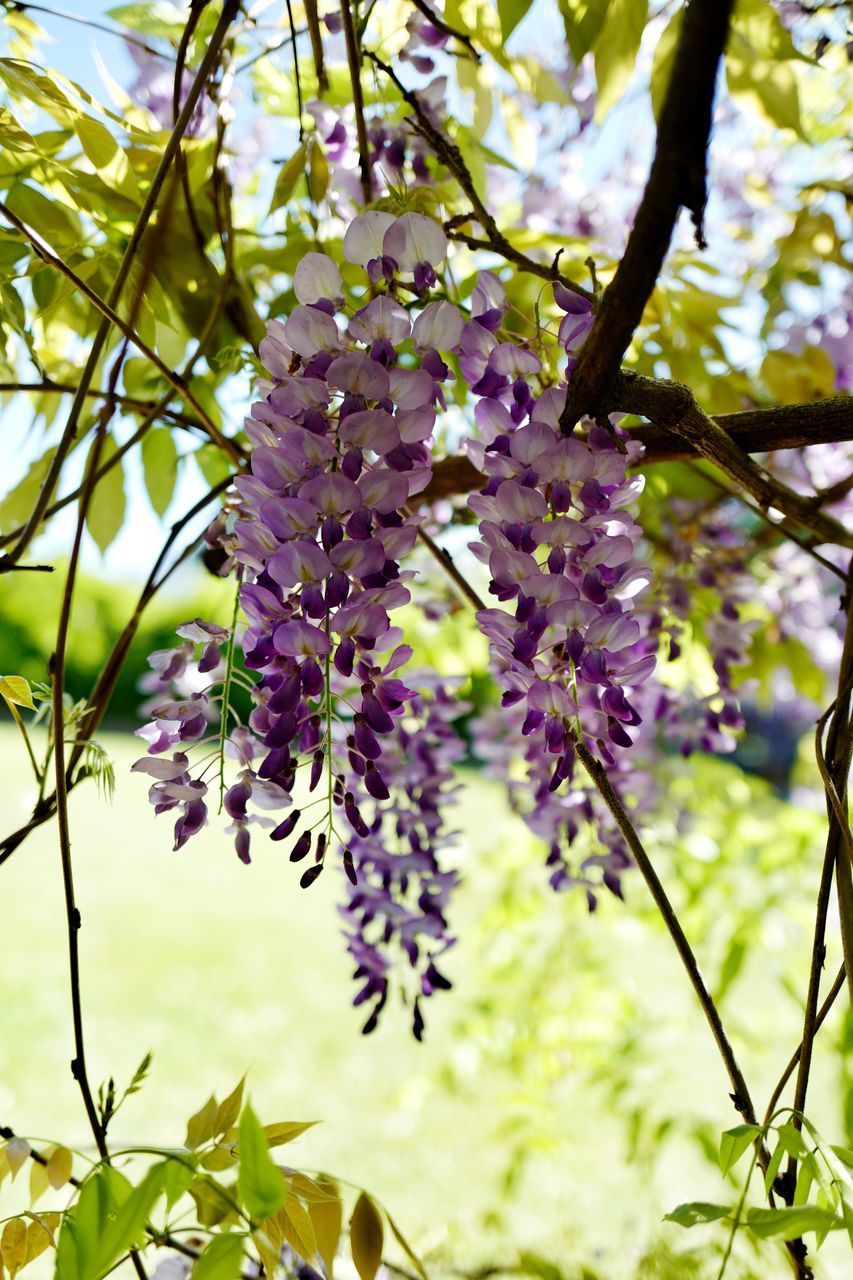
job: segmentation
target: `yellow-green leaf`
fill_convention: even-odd
[[[298,181],[305,172],[307,149],[305,144],[301,144],[295,153],[280,169],[276,181],[268,214],[286,204],[292,195]]]
[[[162,516],[168,508],[173,496],[177,477],[178,461],[178,453],[171,432],[165,428],[154,428],[149,430],[143,438],[141,448],[144,478],[147,492],[152,505],[157,515]],[[230,1124],[237,1118],[235,1114]]]
[[[822,348],[811,347],[798,354],[780,350],[771,351],[765,356],[761,369],[761,376],[776,401],[781,404],[793,404],[820,399],[832,395],[835,387],[835,371],[831,358]]]
[[[86,527],[101,552],[105,552],[114,540],[123,525],[126,504],[122,465],[120,461],[115,464],[97,481],[86,516]],[[98,470],[114,457],[117,447],[112,437],[107,435],[101,449],[98,462]]]
[[[278,1122],[263,1126],[263,1130],[267,1143],[270,1148],[286,1144],[293,1140],[318,1123],[316,1120],[308,1122]],[[231,1129],[225,1135],[226,1141],[236,1140],[239,1132],[235,1129]]]
[[[333,1266],[341,1235],[343,1218],[343,1206],[337,1183],[333,1180],[322,1175],[316,1181],[334,1198],[321,1202],[311,1203],[308,1210],[312,1224],[317,1247],[330,1280],[333,1278]]]
[[[265,1134],[251,1107],[247,1104],[242,1113],[239,1126],[239,1147],[240,1169],[238,1177],[238,1190],[245,1206],[254,1217],[263,1218],[274,1215],[282,1208],[286,1195],[284,1176],[271,1159]]]
[[[55,1212],[48,1212],[35,1214],[27,1229],[27,1240],[26,1263],[31,1262],[50,1246],[55,1246],[54,1235],[60,1221],[60,1214]]]
[[[216,1132],[215,1127],[219,1106],[215,1097],[212,1094],[202,1108],[192,1116],[188,1122],[184,1146],[192,1150],[210,1140]]]
[[[653,112],[658,120],[669,83],[675,52],[680,34],[683,11],[680,7],[673,15],[659,38],[653,57],[650,80],[650,89]]]
[[[27,1250],[27,1224],[22,1218],[12,1218],[5,1224],[0,1241],[0,1256],[10,1275],[10,1280],[13,1280],[18,1270],[25,1265]]]
[[[610,0],[607,10],[606,23],[601,37],[596,43],[594,52],[595,68],[598,91],[595,113],[596,122],[601,122],[621,97],[634,71],[648,13],[648,0]]]
[[[0,677],[0,694],[7,702],[33,710],[35,706],[28,681],[20,676],[11,675]]]
[[[191,1270],[192,1280],[235,1280],[240,1274],[244,1255],[243,1238],[236,1234],[215,1235]]]
[[[427,1280],[426,1272],[422,1263],[401,1231],[386,1208],[385,1215],[393,1234],[398,1243],[405,1253],[419,1275],[423,1280]]]
[[[308,156],[308,190],[311,200],[316,204],[322,200],[328,188],[330,173],[328,162],[321,146],[315,138],[309,141]]]
[[[525,16],[532,6],[533,0],[497,0],[497,4],[503,38],[507,40],[511,34]]]
[[[71,1177],[73,1160],[71,1151],[62,1146],[57,1146],[48,1159],[46,1170],[47,1179],[51,1187],[57,1190],[66,1184]]]
[[[40,1197],[47,1189],[49,1185],[49,1180],[47,1170],[41,1162],[33,1161],[30,1168],[29,1191],[31,1205],[35,1204]]]
[[[4,1148],[5,1156],[12,1174],[13,1178],[29,1157],[31,1150],[29,1143],[24,1139],[16,1137],[9,1140]]]
[[[363,1191],[359,1196],[350,1219],[350,1239],[352,1259],[361,1280],[373,1280],[381,1263],[384,1238],[384,1234],[381,1218],[373,1200]]]
[[[75,131],[79,138],[85,154],[96,170],[104,169],[109,165],[118,149],[118,143],[106,127],[97,121],[86,116],[81,116],[75,122]]]
[[[310,1262],[315,1256],[317,1249],[311,1217],[300,1201],[294,1197],[289,1196],[277,1217],[284,1235],[290,1245],[305,1261]]]

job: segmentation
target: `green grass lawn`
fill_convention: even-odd
[[[463,1265],[505,1259],[526,1248],[564,1265],[578,1253],[607,1278],[632,1277],[665,1212],[680,1200],[725,1198],[718,1176],[687,1142],[672,1144],[654,1167],[630,1157],[624,1124],[588,1070],[591,1043],[607,1071],[607,1005],[587,989],[583,963],[599,965],[612,1001],[668,992],[657,1070],[667,1091],[662,1110],[701,1112],[717,1131],[734,1123],[723,1075],[669,945],[616,903],[591,920],[576,901],[542,890],[542,923],[530,919],[531,947],[558,936],[569,1017],[576,1019],[584,1069],[564,1050],[565,1027],[529,1013],[530,1054],[500,1062],[500,1045],[525,1024],[524,994],[507,989],[514,1008],[484,1007],[478,977],[485,962],[498,967],[506,940],[472,928],[494,890],[495,871],[477,875],[478,858],[503,842],[510,863],[519,861],[527,839],[486,783],[471,787],[464,803],[460,919],[471,924],[475,954],[463,939],[447,960],[455,991],[430,1002],[426,1043],[412,1041],[405,1012],[391,1002],[376,1035],[362,1037],[360,1013],[352,1009],[350,969],[336,918],[337,877],[328,873],[305,893],[280,847],[258,841],[255,862],[244,868],[214,824],[179,853],[172,853],[169,817],[155,820],[146,802],[146,781],[127,772],[139,750],[129,735],[104,737],[116,764],[117,794],[111,806],[88,783],[71,796],[71,818],[76,887],[83,923],[81,943],[87,1050],[91,1077],[127,1082],[146,1050],[154,1051],[150,1080],[115,1119],[112,1144],[181,1144],[187,1117],[213,1091],[222,1097],[246,1070],[254,1107],[265,1120],[322,1120],[286,1151],[288,1161],[368,1188],[385,1203],[423,1253],[452,1253]],[[0,1120],[21,1132],[89,1150],[85,1116],[68,1066],[72,1055],[64,911],[55,831],[48,824],[27,841],[0,872],[0,974]],[[0,734],[4,827],[25,821],[32,798],[25,757],[10,729]],[[767,1048],[768,1061],[781,1059],[797,1033],[790,1017]],[[508,1179],[509,1150],[536,1134],[520,1176]],[[0,1218],[13,1211],[20,1181],[0,1190]],[[701,1240],[667,1227],[673,1247],[701,1246]],[[698,1274],[686,1269],[645,1274]]]

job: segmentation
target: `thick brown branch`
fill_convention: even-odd
[[[668,432],[684,439],[705,459],[717,466],[765,511],[776,510],[814,535],[818,542],[853,547],[853,533],[837,520],[818,511],[813,500],[795,492],[761,469],[718,423],[702,411],[689,388],[679,383],[653,379],[634,374],[622,374],[610,384],[606,396],[608,410],[621,410],[646,416]]]
[[[717,416],[714,420],[743,451],[750,453],[762,453],[834,442],[853,440],[853,396],[839,396],[812,403],[759,409]],[[482,488],[486,479],[465,456],[445,458],[434,464],[432,481],[419,497],[423,503],[463,494]],[[632,435],[646,446],[641,466],[662,462],[694,459],[702,455],[685,439],[653,423],[632,429]]]
[[[573,371],[560,425],[569,432],[582,415],[597,410],[599,397],[614,378],[653,290],[667,254],[680,207],[689,208],[702,246],[702,220],[706,198],[706,158],[718,68],[726,42],[733,0],[693,0],[685,7],[673,68],[658,126],[655,154],[644,193],[623,255],[613,279],[603,295],[594,324]]]

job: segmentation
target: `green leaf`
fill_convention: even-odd
[[[373,1200],[363,1191],[359,1196],[350,1219],[350,1243],[353,1262],[361,1280],[373,1280],[381,1263],[384,1238],[384,1233],[381,1218]]]
[[[665,1215],[664,1220],[673,1222],[685,1228],[690,1228],[696,1225],[711,1223],[732,1215],[731,1207],[704,1202],[690,1202],[678,1206],[670,1213]]]
[[[242,1236],[235,1234],[225,1234],[214,1237],[195,1264],[191,1272],[192,1280],[235,1280],[240,1275],[242,1263],[245,1254]]]
[[[326,1201],[309,1204],[309,1211],[317,1247],[330,1280],[332,1280],[334,1261],[341,1236],[343,1217],[343,1205],[337,1184],[334,1180],[321,1175],[317,1180],[321,1187],[337,1198]]]
[[[107,550],[121,529],[124,519],[126,504],[122,464],[119,460],[96,484],[86,516],[86,527],[102,554]],[[98,470],[116,454],[117,447],[112,437],[108,435],[103,442],[98,462]]]
[[[56,451],[56,447],[51,447],[41,457],[31,464],[25,476],[7,495],[0,504],[0,532],[6,532],[24,523],[32,508]]]
[[[153,508],[158,516],[163,516],[172,499],[177,478],[178,462],[178,453],[171,432],[166,428],[151,428],[142,439],[141,452],[146,489]]]
[[[214,1137],[216,1131],[215,1126],[220,1105],[212,1094],[202,1108],[189,1119],[184,1145],[189,1149],[193,1150],[207,1142]]]
[[[144,3],[135,3],[117,6],[107,11],[107,15],[116,22],[132,30],[148,35],[166,38],[180,38],[186,22],[185,16],[178,7],[163,0],[156,0],[154,4]]]
[[[422,1263],[404,1236],[394,1220],[386,1208],[385,1215],[387,1220],[393,1234],[398,1243],[405,1253],[418,1274],[423,1280],[427,1280],[426,1272]]]
[[[721,1171],[724,1176],[730,1171],[744,1153],[753,1143],[756,1137],[760,1136],[763,1131],[759,1126],[750,1124],[740,1124],[722,1134],[720,1143],[719,1160]]]
[[[240,1112],[245,1081],[245,1075],[240,1080],[233,1090],[218,1107],[214,1123],[214,1135],[218,1136],[227,1132],[236,1122]]]
[[[6,107],[0,107],[0,143],[5,150],[25,153],[39,150],[36,141],[18,122]]]
[[[82,239],[81,229],[72,211],[64,204],[55,198],[49,198],[39,190],[24,183],[16,183],[9,192],[6,198],[7,205],[22,221],[38,233],[51,248],[76,246]]]
[[[650,80],[650,89],[653,112],[657,121],[659,119],[670,77],[681,28],[683,9],[679,8],[673,15],[660,37],[653,56]]]
[[[558,0],[558,5],[563,21],[567,43],[573,61],[577,65],[594,46],[602,31],[610,0]]]
[[[600,123],[621,97],[634,71],[648,13],[648,0],[610,0],[607,11],[607,18],[603,36],[595,45],[595,67],[598,90],[595,113],[595,120]]]
[[[793,1239],[807,1232],[824,1233],[831,1230],[844,1228],[844,1222],[832,1210],[812,1205],[797,1206],[775,1209],[752,1208],[747,1211],[746,1219],[748,1227],[760,1238],[780,1237],[784,1240]]]
[[[143,1243],[145,1236],[145,1226],[154,1205],[162,1193],[167,1162],[163,1161],[150,1169],[141,1183],[129,1193],[116,1212],[109,1215],[101,1230],[91,1280],[98,1280],[110,1270],[114,1262],[129,1249]],[[89,1280],[88,1275],[80,1280]]]
[[[324,197],[328,188],[330,173],[329,165],[325,154],[320,144],[316,138],[312,138],[309,142],[308,151],[308,170],[307,177],[309,197],[313,203],[318,204]]]
[[[238,1179],[238,1190],[244,1204],[253,1216],[263,1218],[276,1214],[283,1206],[286,1195],[286,1188],[283,1176],[270,1157],[267,1141],[262,1127],[248,1103],[242,1113],[239,1126],[239,1146],[240,1168]]]
[[[166,1198],[167,1208],[171,1209],[189,1189],[195,1177],[195,1167],[190,1163],[191,1157],[184,1159],[173,1158],[168,1161],[164,1174],[163,1189]]]
[[[299,179],[304,175],[306,166],[307,148],[305,144],[301,144],[291,158],[280,168],[276,181],[269,209],[268,214],[287,204]]]
[[[29,709],[35,709],[29,682],[21,676],[11,675],[0,677],[0,695],[9,703]]]
[[[293,1140],[318,1123],[316,1120],[309,1122],[278,1122],[264,1126],[264,1133],[269,1147],[271,1148],[285,1144]]]
[[[232,1215],[232,1210],[226,1199],[218,1190],[216,1185],[211,1179],[204,1177],[197,1177],[187,1190],[195,1203],[198,1221],[202,1226],[210,1228],[222,1223]]]
[[[212,487],[227,478],[231,472],[231,467],[226,457],[218,446],[208,442],[194,452],[192,456],[207,483]]]
[[[762,56],[740,32],[732,30],[727,48],[725,60],[727,83],[732,96],[749,104],[774,126],[790,129],[805,140],[805,136],[800,113],[798,84],[793,70],[787,61],[773,60]]]
[[[82,116],[75,121],[75,131],[79,138],[85,154],[93,166],[98,170],[106,168],[113,159],[118,149],[118,143],[106,127],[97,121],[86,116]]]
[[[317,1248],[312,1219],[308,1211],[296,1197],[289,1196],[278,1215],[278,1221],[289,1244],[305,1261],[309,1262],[316,1256]]]
[[[128,1181],[111,1166],[103,1165],[86,1181],[75,1206],[63,1219],[57,1246],[56,1274],[64,1280],[97,1280],[100,1243],[110,1221],[114,1221],[120,1207],[133,1190]]]
[[[526,15],[532,6],[533,0],[497,0],[497,4],[503,38],[505,42]]]

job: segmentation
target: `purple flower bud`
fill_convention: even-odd
[[[307,890],[319,877],[322,872],[324,863],[320,862],[309,868],[303,873],[300,879],[300,887]]]
[[[372,762],[368,762],[365,773],[364,780],[365,790],[375,799],[380,800],[384,800],[388,799],[390,794],[386,785],[381,775],[376,767]]]
[[[319,783],[322,775],[325,758],[325,752],[321,749],[314,752],[311,765],[309,787],[309,792],[313,792]]]
[[[354,729],[353,733],[355,747],[365,759],[374,761],[380,758],[381,748],[377,738],[361,717],[357,715],[354,720]]]
[[[344,637],[338,645],[334,653],[333,660],[335,667],[339,673],[345,677],[350,677],[352,673],[356,650],[355,641],[350,637]]]
[[[326,607],[322,590],[313,584],[305,584],[302,589],[300,599],[303,614],[307,617],[318,619],[324,617],[326,613]]]
[[[349,849],[344,849],[343,854],[343,864],[345,872],[351,884],[355,887],[358,883],[358,878],[354,863],[352,854]]]
[[[324,672],[314,659],[306,658],[301,665],[302,688],[307,697],[317,697],[325,686]]]
[[[329,515],[324,518],[321,527],[321,539],[324,550],[328,553],[333,547],[338,545],[343,539],[344,535],[342,526],[339,519],[333,515]]]
[[[310,832],[306,831],[299,837],[290,854],[290,862],[297,862],[305,858],[310,851],[312,840],[312,836]]]
[[[344,571],[335,571],[328,580],[325,590],[325,602],[328,610],[336,609],[345,603],[350,591],[350,579]]]
[[[250,834],[247,827],[243,826],[238,828],[235,837],[235,848],[238,858],[245,864],[251,863],[250,852]]]
[[[293,810],[288,817],[275,828],[270,834],[271,839],[277,841],[284,839],[290,835],[296,827],[301,815],[299,810]]]

